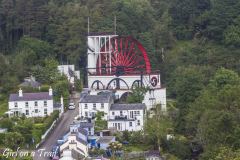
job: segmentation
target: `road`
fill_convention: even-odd
[[[58,123],[57,125],[47,138],[40,147],[36,150],[35,151],[35,155],[33,159],[36,160],[49,160],[50,158],[48,153],[47,155],[47,152],[51,152],[52,148],[56,143],[58,139],[62,138],[69,130],[69,125],[73,122],[74,118],[75,117],[79,114],[78,105],[78,100],[79,94],[75,93],[73,93],[71,97],[71,98],[74,102],[76,106],[75,110],[69,110],[64,113],[62,118]],[[44,155],[45,153],[45,157]]]

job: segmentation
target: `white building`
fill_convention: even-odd
[[[20,116],[24,115],[27,117],[43,117],[49,115],[53,112],[53,92],[51,87],[48,92],[28,93],[23,93],[23,92],[20,88],[18,94],[10,94],[8,105],[9,109],[8,113],[10,117],[11,115],[16,116]]]
[[[84,157],[88,157],[88,144],[86,140],[80,138],[77,132],[72,132],[68,137],[67,141],[60,146],[60,152],[61,154],[64,153],[65,150],[69,150],[73,152],[77,152],[80,155]],[[84,132],[83,134],[85,134]],[[87,136],[86,137],[87,139]]]
[[[111,33],[90,33],[87,38],[88,48],[87,54],[88,56],[88,62],[87,66],[88,70],[88,88],[95,91],[100,92],[103,90],[110,90],[114,91],[115,97],[118,99],[122,99],[128,95],[136,87],[144,87],[149,88],[148,92],[146,93],[142,102],[146,105],[147,109],[154,107],[158,104],[161,104],[163,111],[166,111],[166,88],[161,84],[161,80],[160,71],[153,70],[151,67],[150,60],[147,53],[142,44],[132,37],[130,36],[119,36],[115,34]]]
[[[75,66],[73,65],[59,65],[58,67],[58,71],[63,75],[65,75],[70,83],[74,84],[75,80],[75,78],[80,79],[80,71],[75,71]]]
[[[108,127],[109,129],[113,128],[119,131],[126,131],[124,130],[131,131],[137,131],[142,130],[144,125],[145,111],[146,107],[145,104],[112,104],[110,110],[109,109],[108,123]]]
[[[70,132],[73,132],[78,130],[78,128],[81,128],[87,131],[88,132],[88,136],[90,136],[94,135],[94,124],[89,122],[74,121],[71,125],[70,123]]]
[[[91,118],[95,117],[96,113],[99,112],[103,112],[104,114],[104,120],[107,120],[108,114],[110,107],[114,102],[112,95],[112,93],[101,93],[103,94],[95,95],[89,95],[89,94],[84,96],[80,98],[79,107],[79,113],[80,117],[87,118]]]

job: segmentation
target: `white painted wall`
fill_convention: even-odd
[[[126,130],[131,131],[138,131],[143,129],[144,123],[144,111],[142,110],[111,110],[109,111],[108,128],[114,128],[118,130],[118,131],[122,131]],[[121,120],[115,118],[117,117],[124,117],[127,116],[127,119],[125,120]],[[132,118],[131,116],[131,111],[133,114]],[[140,123],[140,124],[138,123],[139,121]]]
[[[75,134],[71,134],[68,137],[68,139],[65,143],[60,146],[60,150],[61,154],[65,149],[75,150],[79,152],[84,156],[87,157],[88,155],[88,146],[84,144],[79,142],[78,140],[77,142],[77,138]],[[76,148],[79,148],[83,151],[80,151]]]
[[[35,101],[18,101],[14,102],[14,101],[8,103],[9,107],[9,111],[15,112],[13,111],[19,111],[20,115],[22,114],[26,114],[26,110],[29,110],[29,115],[26,115],[26,117],[42,117],[47,116],[44,113],[44,109],[47,109],[47,115],[50,115],[53,111],[53,100],[39,100],[37,101],[38,105],[39,106],[35,106]],[[47,106],[44,106],[44,101],[47,101]],[[38,112],[36,113],[35,114],[35,109],[38,109]],[[28,102],[28,107],[27,107],[25,102]],[[18,107],[15,107],[15,104],[16,102]]]
[[[148,91],[145,95],[144,99],[142,103],[143,103],[147,106],[147,110],[151,109],[153,107],[158,104],[160,104],[162,108],[162,111],[166,111],[166,88],[159,88],[161,89],[157,89],[150,91]]]
[[[148,110],[157,104],[161,104],[163,112],[164,111],[166,111],[166,88],[161,88],[160,75],[156,74],[151,74],[153,75],[144,75],[143,81],[144,85],[149,87],[153,90],[147,92],[142,103],[144,103],[147,107]],[[88,84],[89,86],[92,90],[90,94],[96,94],[106,89],[108,84],[112,79],[116,78],[116,76],[88,76]],[[120,98],[124,93],[128,92],[132,92],[132,90],[131,88],[135,80],[141,80],[141,79],[140,75],[133,75],[129,76],[120,76],[119,78],[123,79],[127,84],[130,88],[131,89],[127,89],[126,85],[120,81],[120,89],[116,90],[115,95],[116,98]],[[91,87],[95,80],[96,81],[97,79],[103,83],[103,87],[101,87],[101,84],[99,89],[96,88],[96,85],[93,85],[93,88],[91,88]],[[156,77],[158,80],[158,82],[156,86],[155,87],[151,86],[151,81],[152,77]],[[110,87],[111,89],[115,89],[114,83],[111,83]]]
[[[80,79],[80,71],[75,71],[75,66],[73,65],[59,65],[58,67],[58,71],[63,75],[65,75],[70,83],[74,83],[75,81],[75,77],[70,76],[69,71],[70,68],[74,73],[74,75],[78,78],[76,79]]]
[[[99,112],[104,112],[105,114],[103,118],[105,120],[107,120],[108,114],[110,107],[113,102],[109,102],[111,103],[103,103],[104,106],[103,109],[101,103],[96,103],[96,109],[93,108],[94,104],[94,103],[79,103],[79,115],[82,117],[88,118],[92,118],[93,114],[92,116],[92,113],[96,114],[99,110]],[[85,108],[85,104],[87,105],[87,108]],[[87,117],[85,114],[87,111]]]
[[[106,89],[110,81],[115,78],[119,78],[124,80],[127,84],[130,90],[135,80],[141,80],[141,75],[137,75],[121,76],[118,77],[114,75],[107,76],[107,75],[102,76],[94,75],[88,75],[88,87],[92,89],[97,89],[96,85],[93,86],[93,88],[91,88],[94,81],[98,80],[102,82],[103,86],[103,87],[99,89]],[[156,88],[161,88],[160,74],[147,74],[147,75],[143,75],[143,83],[145,87]],[[155,87],[151,86],[151,81],[152,77],[156,77],[158,80],[158,81]],[[120,81],[120,88],[123,89],[128,89],[125,83],[122,83],[122,81]],[[111,89],[115,89],[116,88],[116,84],[115,86],[113,81],[110,86]]]

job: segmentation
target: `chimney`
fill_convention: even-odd
[[[21,87],[19,90],[19,97],[23,97],[23,93]]]
[[[53,92],[51,87],[50,85],[49,92],[49,96],[52,96],[53,94]]]

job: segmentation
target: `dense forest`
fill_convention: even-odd
[[[240,0],[110,0],[0,0],[0,99],[6,99],[9,93],[17,91],[17,86],[26,76],[33,75],[42,83],[53,83],[54,79],[48,78],[55,74],[51,67],[60,64],[74,63],[80,70],[86,66],[86,37],[88,16],[90,20],[90,32],[114,32],[114,19],[116,15],[117,27],[117,35],[132,35],[142,43],[146,49],[150,58],[152,67],[161,71],[162,81],[167,87],[170,112],[172,117],[174,134],[184,137],[184,141],[178,141],[171,144],[163,144],[163,148],[180,159],[190,159],[193,155],[194,147],[201,153],[196,155],[202,160],[238,160],[240,156],[240,123],[240,95],[240,4]]]

